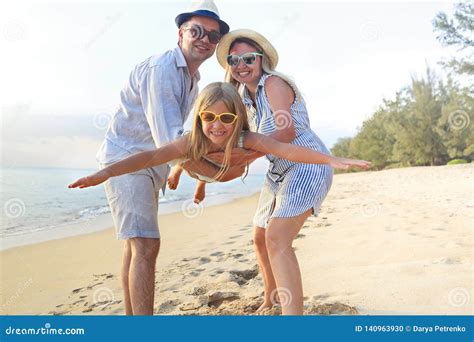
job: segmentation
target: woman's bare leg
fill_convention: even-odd
[[[303,293],[301,275],[298,262],[292,246],[292,242],[300,230],[307,218],[311,213],[313,209],[309,209],[308,211],[298,216],[289,218],[272,218],[266,231],[266,245],[271,266],[276,283],[279,298],[282,308],[282,315],[303,315]]]
[[[271,294],[275,291],[276,285],[270,262],[268,255],[265,238],[265,229],[254,225],[253,238],[256,254],[259,267],[264,283],[264,301],[260,307],[255,312],[259,312],[267,308],[271,308],[275,304],[274,299],[272,301]]]

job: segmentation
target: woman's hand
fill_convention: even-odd
[[[347,159],[349,158],[333,157],[332,155],[330,158],[329,165],[333,167],[333,168],[346,170],[351,167],[358,167],[364,169],[370,168],[371,162],[366,161],[362,160]]]
[[[106,171],[105,170],[101,170],[91,175],[81,178],[77,180],[73,183],[69,185],[68,184],[68,188],[85,188],[98,185],[110,178],[110,174]]]

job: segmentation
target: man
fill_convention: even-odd
[[[212,55],[221,36],[229,31],[229,26],[219,18],[218,10],[212,0],[205,0],[193,4],[190,10],[177,16],[175,20],[179,30],[179,42],[176,48],[158,56],[152,56],[136,66],[132,72],[126,85],[121,92],[121,104],[111,123],[97,157],[102,167],[140,151],[151,150],[179,137],[183,132],[183,125],[198,94],[199,66]],[[105,183],[105,189],[119,239],[125,239],[122,270],[125,310],[127,315],[153,315],[155,265],[160,246],[160,238],[157,219],[159,190],[164,192],[169,166],[161,166],[114,178]],[[192,171],[212,177],[218,172],[210,163],[202,162],[185,163],[184,167]],[[228,171],[227,179],[231,179],[241,174],[244,168],[241,164]]]

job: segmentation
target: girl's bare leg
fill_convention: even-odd
[[[298,216],[289,218],[272,218],[266,231],[266,245],[271,266],[275,279],[279,298],[282,308],[282,315],[303,315],[303,293],[301,275],[299,265],[296,256],[292,247],[292,243],[307,218],[311,213],[313,209],[309,209],[308,211]]]
[[[205,185],[206,183],[202,181],[198,181],[196,187],[194,197],[194,203],[198,204],[205,199]]]
[[[183,169],[180,164],[176,164],[171,170],[167,180],[168,185],[169,189],[174,190],[176,189],[179,183],[180,177],[183,171]]]

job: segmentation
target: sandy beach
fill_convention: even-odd
[[[421,167],[336,175],[331,191],[318,218],[309,218],[294,243],[302,272],[305,298],[305,314],[387,314],[470,315],[474,313],[473,232],[474,193],[473,164],[453,166]],[[252,219],[259,195],[255,195],[228,203],[204,208],[195,212],[166,214],[160,216],[161,249],[157,264],[156,279],[155,314],[178,315],[251,315],[261,302],[262,285],[252,245]],[[115,231],[111,228],[98,232],[9,249],[1,252],[1,314],[68,315],[119,315],[124,313],[119,271],[121,262],[122,242],[116,240]],[[277,307],[263,314],[279,314]]]

